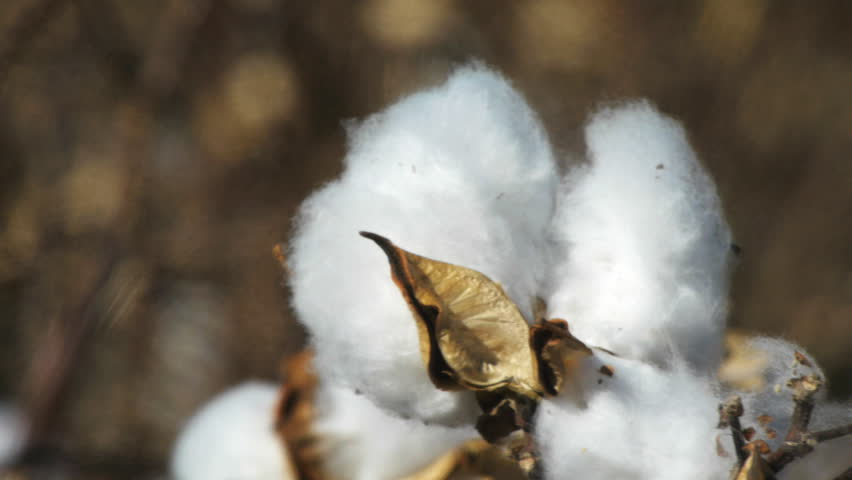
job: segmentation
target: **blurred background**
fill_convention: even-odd
[[[246,378],[277,379],[280,359],[300,348],[305,336],[290,314],[282,273],[270,249],[287,238],[294,209],[309,192],[338,173],[345,150],[344,121],[374,113],[406,93],[439,83],[455,65],[480,58],[509,77],[540,114],[563,161],[583,150],[580,128],[587,113],[602,101],[645,96],[684,123],[698,152],[716,180],[730,224],[742,251],[733,286],[732,326],[782,336],[804,345],[827,369],[833,397],[847,399],[852,391],[852,54],[852,2],[725,1],[493,0],[309,0],[3,0],[0,4],[0,406],[0,450],[15,428],[16,409],[25,412],[32,430],[22,468],[4,478],[164,478],[169,451],[182,422],[209,397]]]

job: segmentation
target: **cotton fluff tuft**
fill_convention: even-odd
[[[465,441],[479,436],[472,427],[448,427],[436,425],[426,425],[418,420],[405,420],[390,414],[376,406],[366,397],[337,386],[322,384],[317,392],[316,410],[317,416],[312,428],[320,443],[320,448],[324,453],[324,470],[334,478],[345,478],[355,480],[395,480],[415,473]]]
[[[350,389],[361,391],[378,405],[400,415],[448,424],[472,423],[477,413],[471,394],[438,391],[429,380],[421,358],[414,319],[390,275],[387,259],[375,244],[358,236],[362,229],[384,235],[401,247],[417,254],[479,270],[499,283],[528,316],[532,299],[539,291],[547,262],[545,236],[554,207],[558,179],[550,145],[536,115],[502,77],[478,65],[457,70],[444,85],[410,96],[350,130],[350,146],[341,177],[307,198],[300,211],[289,257],[293,303],[299,318],[309,330],[316,353],[316,367],[321,377]]]
[[[172,473],[177,480],[223,480],[240,479],[263,480],[287,480],[296,478],[285,456],[284,446],[274,430],[274,410],[279,392],[276,386],[259,382],[248,382],[227,391],[214,398],[192,417],[181,432],[174,449],[171,464]]]
[[[571,171],[561,191],[552,231],[561,255],[553,271],[548,303],[550,316],[567,319],[574,334],[589,344],[605,347],[623,356],[664,365],[676,351],[701,372],[711,372],[719,365],[728,287],[728,261],[731,240],[712,181],[702,169],[679,123],[665,116],[643,101],[604,109],[592,117],[585,132],[590,164]]]
[[[665,370],[640,362],[600,353],[588,359],[579,374],[586,406],[578,406],[565,396],[541,401],[535,421],[535,430],[542,457],[546,479],[593,478],[668,480],[687,478],[704,479],[727,479],[734,462],[732,441],[729,432],[717,429],[718,418],[716,414],[719,401],[709,379],[696,376],[681,365]],[[601,362],[613,368],[614,375],[609,377],[598,372]],[[727,453],[727,457],[717,455],[717,442]]]

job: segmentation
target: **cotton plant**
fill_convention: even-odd
[[[753,348],[767,359],[759,371],[765,381],[759,391],[739,391],[718,380],[733,245],[712,180],[700,164],[681,125],[642,100],[601,107],[586,124],[587,161],[561,176],[545,131],[535,113],[503,77],[480,65],[459,68],[443,85],[406,97],[384,111],[349,126],[349,147],[341,176],[313,193],[302,206],[286,258],[294,310],[310,334],[313,366],[291,370],[290,390],[277,405],[285,452],[303,478],[446,479],[483,454],[441,455],[442,451],[470,452],[470,439],[479,435],[528,478],[724,479],[729,478],[834,478],[844,473],[850,408],[823,402],[822,372],[805,350],[781,340],[756,339]],[[300,380],[305,371],[316,374],[315,384]],[[321,477],[303,476],[307,464]]]

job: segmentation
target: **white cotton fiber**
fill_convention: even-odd
[[[214,398],[190,419],[181,433],[174,448],[171,464],[172,473],[177,480],[287,480],[296,478],[285,456],[285,447],[274,431],[274,410],[278,395],[278,389],[275,385],[249,381]]]
[[[362,230],[384,235],[402,248],[421,255],[479,270],[499,283],[529,316],[532,297],[539,292],[546,264],[545,234],[553,211],[558,180],[549,142],[535,114],[502,77],[482,67],[475,66],[458,69],[443,86],[412,95],[350,130],[350,146],[342,176],[308,198],[302,206],[289,258],[294,306],[300,320],[308,327],[316,353],[316,365],[321,378],[362,392],[380,406],[404,416],[450,424],[472,422],[476,416],[471,394],[438,391],[431,383],[422,361],[414,319],[393,281],[385,254],[372,242],[357,235]]]
[[[586,405],[581,407],[564,397],[542,400],[535,421],[535,429],[544,464],[546,479],[593,478],[651,480],[684,479],[727,479],[734,462],[732,442],[729,432],[717,429],[718,419],[717,408],[719,401],[708,379],[695,376],[679,364],[665,370],[636,361],[599,353],[585,361],[581,375]],[[615,374],[610,377],[597,372],[601,362],[613,368]],[[728,457],[717,454],[717,442],[727,453]]]
[[[713,371],[719,362],[728,288],[728,262],[731,238],[712,182],[699,163],[679,123],[663,115],[646,102],[636,102],[602,110],[592,117],[585,130],[590,164],[571,171],[561,191],[553,226],[553,236],[562,255],[554,267],[548,304],[550,316],[567,319],[574,334],[588,344],[604,347],[625,357],[665,364],[674,351],[705,373]]]
[[[329,385],[322,385],[318,391],[316,405],[317,418],[313,425],[313,430],[320,442],[320,448],[324,455],[324,469],[333,478],[357,480],[395,480],[412,474],[429,465],[439,457],[468,440],[479,436],[472,427],[448,427],[437,425],[426,425],[418,420],[405,420],[390,414],[376,406],[363,395],[358,395],[348,389]]]

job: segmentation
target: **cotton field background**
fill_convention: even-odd
[[[418,90],[440,84],[458,66],[476,58],[503,74],[542,120],[561,168],[567,169],[584,153],[583,124],[600,103],[643,97],[683,125],[690,142],[713,179],[739,251],[732,281],[729,326],[739,332],[781,336],[802,345],[826,371],[830,399],[846,402],[852,395],[852,52],[852,4],[844,2],[799,3],[756,0],[747,2],[487,1],[470,2],[394,0],[284,2],[273,0],[6,0],[0,3],[0,222],[0,456],[26,449],[18,473],[37,478],[164,478],[176,435],[188,417],[209,398],[246,379],[279,380],[282,360],[302,348],[306,334],[295,321],[273,246],[290,238],[293,215],[305,196],[341,173],[348,120],[365,117]],[[31,432],[27,445],[18,444],[25,429]]]

